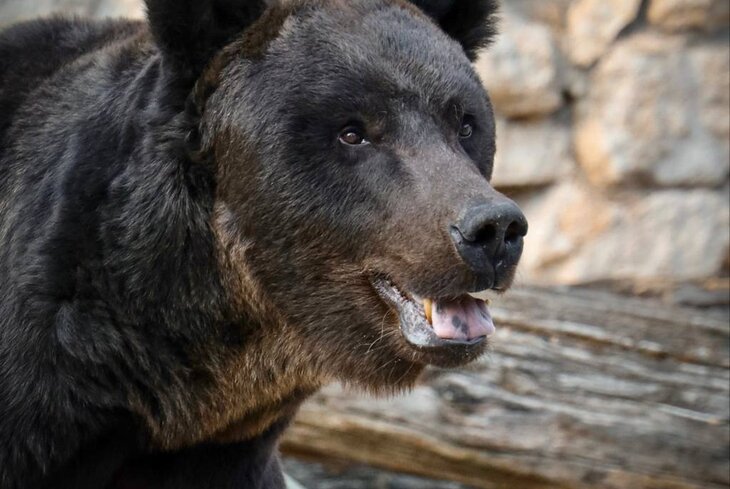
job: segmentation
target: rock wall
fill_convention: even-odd
[[[142,0],[0,0],[0,27],[14,22],[31,19],[40,16],[47,16],[57,14],[70,15],[86,17],[125,17],[142,18],[144,14]]]
[[[521,282],[561,284],[617,283],[642,288],[674,290],[679,284],[695,284],[727,294],[730,205],[730,48],[729,44],[730,4],[727,0],[514,0],[503,2],[502,36],[478,62],[478,69],[492,96],[500,120],[494,184],[523,204],[531,223],[521,275]]]
[[[494,184],[515,198],[525,208],[532,225],[519,278],[522,283],[555,284],[615,283],[658,290],[674,290],[678,284],[694,284],[717,291],[727,301],[730,234],[730,45],[730,0],[504,0],[501,37],[478,61],[477,68],[490,92],[498,114],[498,149]],[[141,0],[0,0],[0,25],[19,19],[60,11],[91,16],[143,15]]]

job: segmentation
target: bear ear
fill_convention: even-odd
[[[496,34],[496,14],[499,8],[498,0],[412,0],[410,1],[435,20],[448,35],[460,42],[470,60],[474,61],[480,48],[487,46]]]
[[[197,77],[218,51],[231,42],[234,38],[257,20],[272,2],[271,0],[145,0],[147,15],[155,41],[161,49],[166,59],[170,60],[182,76]]]

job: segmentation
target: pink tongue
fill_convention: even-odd
[[[433,328],[437,336],[443,339],[464,340],[469,341],[480,337],[493,335],[496,330],[491,316],[484,302],[468,295],[455,301],[437,301],[433,303],[432,316]]]

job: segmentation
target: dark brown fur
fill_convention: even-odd
[[[3,489],[282,488],[275,443],[301,403],[325,383],[336,381],[380,395],[408,390],[428,364],[450,367],[469,363],[486,349],[485,343],[437,348],[414,345],[403,332],[398,311],[377,290],[374,282],[387,277],[405,293],[445,300],[484,288],[508,288],[520,253],[483,255],[484,268],[469,265],[452,232],[476,206],[498,206],[508,201],[489,186],[495,149],[492,106],[469,62],[493,32],[494,1],[416,0],[417,8],[402,0],[310,0],[271,6],[260,0],[148,0],[150,24],[52,20],[19,25],[0,34],[0,155],[0,351],[0,485]],[[349,126],[364,134],[362,145],[349,144],[340,137]],[[460,131],[470,123],[474,137],[463,138]]]

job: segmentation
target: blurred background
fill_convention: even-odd
[[[490,356],[461,372],[430,370],[413,394],[388,400],[373,400],[333,385],[306,405],[284,445],[288,472],[311,489],[375,488],[379,489],[544,488],[688,489],[727,488],[730,484],[730,325],[730,0],[503,0],[500,38],[477,62],[477,70],[489,90],[498,115],[498,153],[493,184],[521,204],[531,224],[516,291],[494,302],[494,314],[500,328]],[[19,20],[55,13],[143,18],[140,0],[0,0],[0,27]]]

